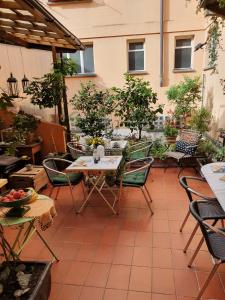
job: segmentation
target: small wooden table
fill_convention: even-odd
[[[102,158],[98,163],[94,163],[93,156],[80,156],[77,160],[70,165],[66,170],[68,172],[77,172],[81,171],[87,175],[89,182],[93,185],[89,192],[86,198],[79,211],[81,213],[89,201],[92,194],[95,189],[99,193],[101,197],[112,211],[115,215],[117,212],[115,209],[115,205],[118,199],[117,195],[115,194],[113,190],[105,181],[105,173],[108,171],[117,171],[118,168],[122,160],[122,156],[106,156]],[[110,203],[102,192],[103,187],[110,191],[114,198],[114,201],[112,205]],[[97,175],[97,179],[95,182],[90,174],[93,174]]]
[[[217,163],[219,162],[215,163],[212,163],[205,165],[201,168],[201,171],[210,187],[224,211],[225,211],[225,181],[220,179],[220,178],[225,176],[225,172],[215,172],[213,171],[213,167],[218,165],[225,168],[225,162]]]

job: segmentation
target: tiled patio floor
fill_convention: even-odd
[[[72,203],[67,189],[63,188],[59,194],[59,198],[56,202],[58,215],[53,226],[44,233],[60,259],[59,263],[54,263],[52,270],[52,291],[50,300],[150,300],[189,300],[194,299],[201,284],[206,277],[212,265],[210,257],[204,245],[197,258],[193,268],[189,270],[187,263],[194,248],[200,237],[199,233],[192,243],[189,251],[185,255],[182,250],[195,223],[191,217],[183,233],[179,233],[179,227],[188,207],[188,201],[184,192],[178,183],[177,169],[168,169],[166,173],[161,169],[152,169],[147,183],[153,199],[154,216],[151,217],[140,192],[135,189],[124,189],[121,213],[118,217],[111,214],[107,207],[97,200],[92,202],[94,206],[86,208],[83,215],[75,215],[72,209]],[[204,294],[203,299],[225,299],[225,268],[221,267]],[[50,257],[38,239],[34,238],[27,248],[23,251],[23,256],[27,258],[45,260]],[[83,197],[81,187],[76,187],[74,192],[78,200]],[[207,185],[203,184],[203,192],[209,192]],[[191,174],[192,170],[185,170],[184,174]]]

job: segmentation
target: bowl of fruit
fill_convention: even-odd
[[[25,205],[29,203],[29,202],[32,197],[33,192],[32,189],[28,188],[23,188],[25,189],[21,189],[17,190],[13,189],[7,192],[6,192],[0,196],[0,207],[20,207]]]

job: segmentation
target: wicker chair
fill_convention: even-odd
[[[150,155],[150,151],[152,146],[152,142],[150,141],[145,141],[143,142],[142,142],[135,144],[131,146],[130,147],[130,152],[128,158],[129,161],[135,160],[147,157]]]
[[[64,186],[68,186],[69,187],[73,203],[75,210],[76,210],[74,194],[73,196],[73,190],[74,186],[78,185],[84,178],[83,174],[81,173],[66,173],[61,170],[64,169],[72,163],[71,161],[63,159],[57,158],[46,158],[42,163],[44,168],[46,172],[52,187],[49,196],[50,198],[55,187],[57,190],[55,199],[57,199],[60,187]],[[85,198],[85,193],[83,189],[84,195]]]
[[[199,213],[202,219],[205,220],[213,220],[213,224],[215,225],[216,224],[218,220],[224,220],[225,218],[225,213],[216,198],[209,197],[202,194],[196,191],[187,184],[187,181],[191,180],[192,181],[197,181],[206,182],[203,178],[189,176],[185,177],[181,177],[179,181],[180,181],[181,186],[185,189],[187,195],[190,202],[192,204],[193,200],[192,194],[198,196],[201,200],[199,200]],[[199,224],[197,223],[183,251],[186,253],[187,250],[199,226]],[[181,226],[180,231],[181,233],[185,225],[190,214],[189,210]],[[201,243],[203,242],[203,238],[200,242]],[[203,199],[204,199],[204,201],[200,201]]]
[[[207,223],[200,215],[200,206],[206,201],[193,201],[190,205],[190,211],[191,213],[197,221],[200,227],[209,252],[211,254],[214,265],[205,282],[201,288],[196,298],[196,300],[200,300],[203,294],[214,275],[216,271],[221,264],[225,263],[225,230],[224,228],[220,229],[215,227],[214,226]],[[199,249],[196,249],[196,250],[187,267],[191,267],[195,257]]]
[[[179,136],[179,140],[176,143],[176,149],[179,142],[183,142],[186,146],[185,145],[181,152],[181,150],[171,151],[167,151],[166,154],[167,157],[176,160],[177,164],[180,169],[178,176],[179,177],[181,173],[184,168],[184,162],[186,159],[195,158],[196,156],[196,152],[201,135],[200,136],[199,132],[192,130],[184,129],[180,132]],[[167,166],[166,170],[169,167]]]
[[[84,149],[84,145],[71,141],[73,142],[68,142],[67,145],[68,148],[72,157],[74,160],[78,158],[80,156],[81,156],[85,155],[85,151],[82,149]]]

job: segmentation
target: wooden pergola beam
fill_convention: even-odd
[[[2,38],[7,41],[9,42],[13,42],[19,45],[24,47],[28,47],[29,45],[26,41],[22,40],[19,38],[11,34],[5,32],[0,29],[0,39]]]
[[[38,18],[33,17],[35,16],[29,15],[25,15],[19,14],[16,12],[17,13],[13,13],[1,12],[0,10],[0,18],[8,19],[13,20],[27,21],[32,22],[38,22],[42,21]]]
[[[25,10],[24,8],[20,6],[17,2],[8,1],[4,1],[0,0],[0,8],[9,9],[14,9]]]

